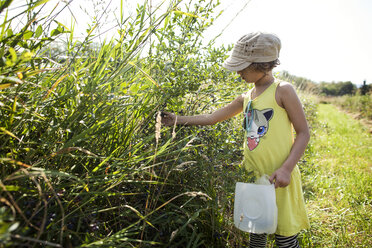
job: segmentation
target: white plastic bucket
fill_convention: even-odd
[[[234,223],[237,228],[243,231],[258,234],[265,233],[270,234],[275,233],[277,226],[277,211],[275,191],[275,186],[268,181],[268,176],[264,174],[255,184],[238,182],[236,183],[234,209]],[[262,183],[264,184],[257,184]]]

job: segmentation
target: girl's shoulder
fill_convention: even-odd
[[[291,83],[284,81],[278,81],[277,90],[277,94],[278,92],[279,96],[287,96],[285,95],[296,93],[296,91],[294,87]]]
[[[278,104],[278,105],[285,108],[285,102],[290,102],[297,99],[298,97],[296,91],[294,87],[291,83],[284,81],[280,81],[277,86],[275,97]]]

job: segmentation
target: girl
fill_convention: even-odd
[[[245,35],[238,40],[234,47],[231,55],[223,65],[226,69],[237,72],[245,82],[255,84],[252,90],[239,96],[228,105],[210,114],[191,116],[177,116],[173,113],[163,112],[162,123],[169,126],[174,124],[189,125],[212,125],[230,118],[244,111],[244,120],[243,125],[245,130],[244,155],[243,163],[246,168],[254,171],[258,178],[264,174],[271,175],[270,182],[275,184],[278,213],[278,224],[275,236],[277,247],[299,247],[297,236],[298,232],[309,227],[309,223],[306,213],[303,196],[299,169],[296,165],[303,153],[309,140],[309,130],[302,105],[293,87],[288,83],[276,81],[272,73],[272,69],[279,64],[279,55],[281,43],[278,37],[272,34],[258,32]],[[267,234],[250,234],[250,247],[266,247]],[[296,133],[295,140],[293,136],[292,125]]]

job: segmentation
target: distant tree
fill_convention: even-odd
[[[350,95],[355,94],[356,88],[356,87],[352,82],[348,81],[344,82],[330,82],[332,83],[322,82],[319,86],[319,88],[320,94],[330,96],[335,96]]]
[[[335,96],[337,94],[336,91],[336,87],[333,85],[335,84],[334,82],[330,83],[325,82],[321,82],[319,86],[319,91],[321,95],[331,96]]]
[[[372,90],[372,89],[371,85],[367,85],[366,83],[366,79],[365,81],[364,79],[363,84],[360,88],[360,93],[361,95],[365,95]]]
[[[338,85],[338,92],[337,92],[339,96],[346,95],[351,95],[355,93],[356,87],[352,82],[348,81],[346,82],[339,82]]]

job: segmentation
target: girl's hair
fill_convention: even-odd
[[[262,72],[266,72],[271,70],[276,67],[276,66],[280,64],[280,63],[279,59],[276,59],[276,60],[269,62],[253,63],[249,66],[254,70]]]

